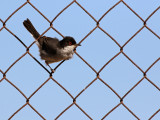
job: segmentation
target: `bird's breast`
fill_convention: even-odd
[[[41,52],[40,56],[42,57],[40,58],[48,62],[49,63],[59,62],[59,61],[63,60],[67,60],[72,58],[73,56],[73,52],[74,54],[73,50],[74,48],[70,46],[71,47],[66,47],[61,49],[57,49],[57,50],[56,54],[49,54],[46,52],[45,51]]]

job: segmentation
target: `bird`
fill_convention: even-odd
[[[29,31],[34,38],[35,39],[37,40],[36,43],[39,49],[40,56],[42,60],[45,60],[45,63],[49,66],[51,70],[53,70],[49,65],[49,64],[57,62],[64,60],[68,60],[72,58],[74,53],[74,51],[77,46],[82,46],[79,44],[77,44],[74,38],[69,36],[64,37],[62,40],[60,40],[56,38],[48,37],[44,36],[40,37],[40,35],[31,22],[28,18],[23,22],[24,27]]]

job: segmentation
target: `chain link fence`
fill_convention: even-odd
[[[88,119],[92,120],[94,116],[92,116],[77,103],[77,99],[90,87],[97,81],[99,81],[105,85],[108,88],[116,95],[119,100],[119,103],[114,106],[110,111],[106,112],[102,118],[100,119],[107,119],[108,116],[114,111],[120,107],[118,106],[123,106],[134,118],[140,120],[141,116],[136,115],[136,113],[132,111],[132,109],[125,104],[124,101],[127,96],[143,81],[146,80],[152,85],[153,85],[159,93],[160,89],[159,86],[152,81],[152,80],[147,77],[148,71],[154,67],[160,60],[160,58],[156,58],[156,60],[145,70],[144,70],[138,65],[124,52],[124,48],[144,29],[146,29],[152,33],[156,38],[160,39],[160,36],[152,29],[148,26],[147,27],[147,23],[152,17],[152,16],[160,10],[160,6],[156,8],[155,9],[147,18],[148,19],[144,19],[125,2],[125,0],[120,0],[109,9],[107,9],[105,13],[98,19],[94,18],[92,14],[84,8],[84,6],[80,4],[77,0],[74,0],[64,7],[54,18],[55,19],[49,20],[45,15],[45,13],[43,13],[37,8],[35,6],[30,0],[27,0],[27,1],[17,8],[13,13],[9,15],[7,19],[0,18],[0,21],[2,25],[0,29],[0,32],[4,30],[5,30],[17,39],[17,41],[23,45],[26,50],[23,54],[8,67],[7,70],[2,70],[0,67],[0,72],[2,75],[2,79],[1,77],[0,83],[2,86],[2,82],[6,81],[7,82],[12,86],[25,98],[26,102],[18,109],[12,114],[8,117],[9,120],[13,119],[16,114],[23,110],[26,106],[29,106],[36,114],[40,116],[41,119],[46,120],[46,116],[39,112],[39,110],[34,107],[30,102],[30,101],[34,95],[35,96],[40,89],[46,84],[50,81],[52,81],[58,85],[61,89],[65,91],[65,93],[69,95],[72,100],[72,103],[63,110],[56,116],[53,119],[57,120],[58,119],[73,106],[76,106]],[[61,36],[64,37],[64,35],[55,28],[53,24],[54,24],[55,20],[64,13],[67,9],[73,5],[73,4],[76,5],[82,10],[94,21],[96,25],[93,28],[89,33],[87,33],[85,37],[79,41],[79,44],[82,44],[86,39],[88,37],[96,30],[98,29],[100,30],[110,38],[119,48],[119,52],[117,53],[98,70],[97,70],[84,58],[76,51],[75,50],[75,55],[79,57],[79,59],[85,63],[94,73],[97,76],[75,96],[74,96],[61,84],[54,78],[54,74],[57,72],[55,71],[61,67],[64,63],[64,61],[60,62],[54,69],[55,73],[53,73],[49,70],[47,66],[45,66],[38,60],[34,56],[30,51],[30,50],[35,43],[36,41],[33,42],[28,46],[11,30],[7,27],[7,24],[10,19],[20,10],[27,5],[29,5],[43,17],[50,25],[41,35],[42,36],[46,33],[51,29],[53,30]],[[119,55],[123,55],[129,61],[143,74],[143,77],[135,84],[123,95],[119,95],[117,91],[112,87],[105,80],[101,78],[100,74],[113,60],[119,56]],[[25,56],[28,55],[32,58],[47,72],[49,76],[47,80],[46,80],[29,96],[28,96],[21,90],[9,79],[7,77],[8,72]],[[104,18],[106,16],[111,13],[111,11],[120,5],[121,4],[125,5],[128,9],[130,11],[143,23],[143,26],[138,30],[122,45],[111,35],[106,30],[101,27],[101,22]],[[153,111],[153,114],[147,119],[152,120],[158,114],[159,114],[160,109],[157,109]],[[3,14],[2,10],[0,14]],[[83,46],[79,49],[83,49]],[[2,111],[3,109],[4,108],[0,108]],[[5,106],[9,108],[10,110],[9,106]],[[1,41],[4,40],[4,39],[1,39]],[[5,40],[7,40],[6,36]],[[2,92],[5,93],[5,91]],[[24,20],[26,19],[25,17]],[[143,45],[142,48],[143,50]],[[153,48],[148,48],[151,49]],[[31,63],[34,64],[36,63]],[[96,101],[99,102],[101,101]],[[52,112],[54,111],[49,111]]]

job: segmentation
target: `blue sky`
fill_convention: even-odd
[[[120,103],[120,100],[114,92],[101,81],[102,80],[110,86],[121,98],[139,81],[143,78],[143,73],[125,56],[121,53],[106,66],[99,74],[100,80],[98,79],[81,94],[76,100],[77,105],[81,107],[92,119],[97,120],[101,119],[111,110]],[[113,9],[100,21],[99,26],[115,39],[121,47],[139,30],[144,26],[143,22],[122,2]],[[77,53],[98,72],[104,65],[118,53],[120,52],[120,47],[107,35],[100,29],[97,28],[81,43],[82,46],[77,48]],[[53,80],[49,80],[42,88],[31,97],[29,102],[46,120],[53,120],[64,110],[73,103],[73,99],[59,86],[53,81]],[[23,58],[18,61],[6,74],[6,78],[10,81],[28,97],[41,85],[49,78],[49,74],[27,53]],[[74,98],[90,83],[94,80],[97,76],[93,70],[75,54],[73,59],[64,62],[56,71],[52,77],[68,91]],[[126,55],[144,71],[146,71],[160,56],[160,39],[145,27],[128,43],[124,46],[123,51]],[[137,86],[124,98],[123,102],[140,120],[148,120],[160,107],[160,91],[146,79],[145,79]],[[96,22],[81,8],[75,2],[69,7],[53,22],[53,27],[57,30],[64,36],[73,36],[78,43],[92,30],[96,27]],[[30,19],[37,30],[41,35],[51,24],[35,10],[31,5],[27,3],[6,22],[6,28],[8,29],[22,40],[25,45],[28,46],[34,42],[34,38],[30,34],[24,27],[22,23],[26,18]],[[21,107],[26,103],[26,99],[10,84],[5,79],[0,82],[0,120],[7,120]],[[26,48],[12,35],[4,28],[0,32],[1,41],[0,48],[0,53],[1,57],[0,62],[0,70],[4,72],[20,57],[26,52]],[[73,1],[71,0],[30,0],[31,3],[51,21],[55,18],[58,13],[65,7]],[[120,0],[76,0],[82,6],[98,21],[106,11],[107,11]],[[160,6],[160,0],[123,0],[128,5],[145,21],[148,17],[148,16]],[[0,19],[4,21],[19,7],[27,1],[24,0],[7,0],[1,1],[0,8]],[[59,117],[59,120],[90,120],[75,104]],[[137,120],[122,104],[111,113],[104,120]],[[42,119],[28,104],[14,116],[12,120],[40,120]],[[160,89],[160,59],[146,74],[148,79],[152,81]],[[160,9],[147,21],[146,25],[155,33],[160,37]],[[49,70],[48,66],[39,57],[38,47],[34,44],[28,51],[43,65]],[[44,36],[56,37],[61,40],[63,38],[57,32],[51,29]],[[160,116],[159,112],[152,120],[158,120]],[[59,63],[55,63],[50,65],[53,69]],[[0,21],[0,29],[4,26]],[[0,80],[4,77],[0,72]]]

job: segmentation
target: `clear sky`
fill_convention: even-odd
[[[78,3],[74,3],[61,14],[53,23],[53,27],[64,36],[73,36],[78,43],[86,37],[81,44],[82,46],[77,48],[77,53],[98,72],[107,62],[120,52],[120,47],[112,39],[116,40],[121,47],[138,31],[144,26],[143,20],[145,21],[160,5],[160,0],[123,0],[126,4],[138,14],[142,19],[138,17],[122,2],[121,2],[107,14],[103,18],[99,23],[100,28],[104,30],[97,28],[87,37],[86,36],[89,32],[95,28],[97,24],[79,5],[83,6],[95,19],[97,21],[113,6],[120,0],[76,0]],[[58,118],[60,120],[90,120],[77,106],[84,110],[93,120],[100,120],[111,110],[120,103],[120,99],[139,81],[143,78],[144,75],[142,71],[146,71],[160,56],[160,39],[157,37],[160,36],[160,8],[156,13],[147,20],[146,24],[149,29],[145,27],[134,37],[133,37],[129,43],[124,46],[123,50],[124,54],[121,53],[108,64],[99,74],[100,79],[98,79],[92,84],[81,94],[76,99],[76,104],[71,107]],[[26,98],[16,89],[10,84],[7,80],[14,84],[19,89],[20,89],[27,98],[37,90],[49,77],[48,72],[43,68],[27,53],[23,58],[18,61],[6,74],[7,81],[3,78],[3,75],[0,71],[0,120],[7,120],[20,108],[26,104]],[[147,71],[146,75],[147,77],[142,80],[140,84],[135,87],[131,92],[124,97],[123,102],[126,107],[120,105],[104,119],[107,120],[138,120],[126,108],[130,109],[140,120],[148,120],[154,113],[160,109],[160,60]],[[73,99],[56,83],[51,78],[47,83],[30,98],[29,103],[32,106],[47,120],[53,120],[64,110],[73,103]],[[58,68],[53,75],[53,78],[69,92],[74,98],[89,84],[97,77],[97,74],[79,57],[75,54],[73,59],[66,61],[60,66]],[[28,17],[41,35],[51,24],[28,3],[27,3],[6,22],[6,28],[11,31],[28,47],[34,42],[34,38],[30,34],[24,27],[22,23]],[[19,58],[26,52],[26,48],[12,35],[4,28],[2,30],[3,24],[0,20],[0,70],[4,72]],[[31,3],[51,21],[55,18],[58,13],[65,7],[73,1],[71,0],[30,0]],[[27,1],[25,0],[0,0],[0,19],[4,21],[19,7]],[[17,113],[11,120],[41,120],[42,118],[28,105],[27,105]],[[38,48],[35,43],[29,50],[29,51],[37,60],[49,70],[50,70],[40,58]],[[61,40],[62,36],[52,29],[45,33],[45,36],[55,37]],[[159,112],[152,120],[159,120],[160,116]],[[50,67],[55,68],[58,63],[53,63]],[[108,84],[117,94],[117,95],[107,86]],[[135,65],[128,59],[130,59],[137,65]],[[153,84],[154,84],[158,87],[156,88]],[[151,31],[155,33],[154,35]],[[102,81],[106,83],[105,85]]]

